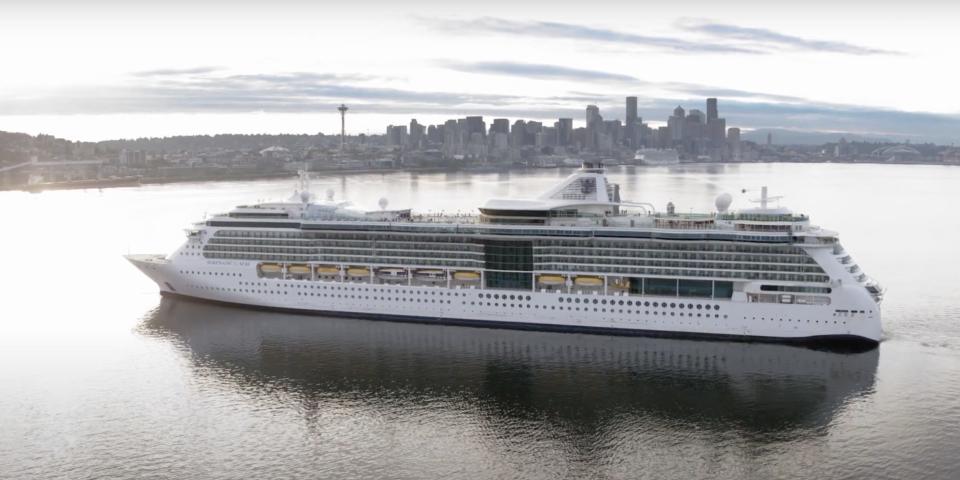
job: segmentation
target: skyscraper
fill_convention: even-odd
[[[718,119],[719,119],[717,98],[707,98],[706,102],[707,114],[707,122]]]
[[[493,120],[493,123],[491,124],[490,131],[491,134],[496,133],[501,133],[508,134],[510,126],[509,124],[509,120],[505,118],[498,118]]]
[[[684,110],[681,106],[677,106],[674,110],[673,115],[668,118],[668,125],[669,139],[671,144],[674,142],[679,142],[683,140],[685,119],[686,115]]]
[[[425,127],[417,122],[415,118],[410,121],[409,129],[408,144],[411,149],[420,149],[424,140]]]
[[[599,108],[595,105],[588,105],[586,108],[585,120],[588,128],[594,123],[601,119],[599,112]]]
[[[634,149],[638,147],[638,134],[637,97],[633,96],[628,96],[626,99],[626,110],[625,125],[626,129],[625,136],[625,140],[629,147]]]
[[[589,150],[597,150],[597,142],[598,136],[601,132],[603,125],[603,120],[599,112],[599,108],[595,105],[588,105],[586,108],[586,129],[585,148]]]
[[[465,118],[466,132],[466,136],[468,140],[475,133],[480,133],[481,138],[485,138],[486,134],[486,126],[482,116],[468,116]]]
[[[560,118],[557,123],[558,133],[558,144],[561,146],[566,146],[572,144],[573,140],[573,118]]]
[[[730,127],[727,132],[727,141],[730,153],[730,158],[735,161],[740,161],[742,158],[741,135],[741,129],[734,127]]]

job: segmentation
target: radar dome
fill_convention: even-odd
[[[310,193],[306,191],[302,191],[300,194],[300,198],[303,204],[304,203],[309,203],[310,197]]]
[[[383,197],[379,199],[379,202],[378,202],[381,209],[382,210],[386,209],[386,208],[388,204],[388,199],[384,197]]]
[[[733,200],[730,194],[725,192],[717,196],[715,200],[715,205],[719,213],[723,213],[727,212]]]
[[[326,193],[326,198],[328,202],[332,202],[334,198],[335,191],[331,188],[328,188],[325,193]]]

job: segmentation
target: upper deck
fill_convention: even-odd
[[[783,208],[767,208],[768,197],[764,186],[760,208],[732,212],[726,211],[732,198],[725,194],[717,198],[717,212],[697,214],[676,213],[671,202],[665,212],[657,212],[651,204],[621,201],[619,186],[608,182],[601,166],[586,165],[544,194],[534,199],[492,199],[476,215],[452,214],[413,214],[408,210],[360,211],[348,208],[346,203],[334,203],[330,197],[326,203],[312,203],[306,182],[302,182],[303,192],[295,193],[291,201],[244,206],[208,220],[205,224],[212,227],[351,231],[527,237],[606,237],[681,240],[703,240],[831,245],[837,242],[837,233],[810,226],[808,216],[794,214]]]

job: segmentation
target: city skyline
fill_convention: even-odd
[[[562,117],[578,119],[583,104],[598,104],[604,117],[627,120],[619,104],[625,96],[637,96],[638,117],[665,119],[675,106],[706,97],[723,97],[726,111],[744,128],[839,132],[949,144],[960,139],[960,104],[951,85],[954,5],[938,5],[936,16],[915,5],[875,5],[863,10],[856,2],[829,6],[829,15],[822,15],[823,2],[772,7],[750,0],[723,3],[687,2],[671,5],[610,2],[548,10],[541,1],[518,5],[492,0],[481,7],[419,0],[402,6],[366,1],[330,9],[304,1],[280,0],[268,7],[212,0],[156,3],[98,0],[81,5],[51,0],[31,2],[7,2],[0,17],[0,39],[10,46],[4,77],[0,79],[0,130],[50,134],[78,140],[221,133],[334,133],[340,129],[336,105],[349,104],[348,134],[374,133],[416,117],[425,125],[460,115],[546,120]]]

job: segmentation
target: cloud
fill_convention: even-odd
[[[133,75],[140,77],[163,77],[170,76],[193,75],[206,74],[215,72],[221,70],[221,68],[212,66],[202,66],[198,67],[175,69],[177,68],[158,69],[135,72]]]
[[[478,62],[474,63],[456,62],[440,62],[440,64],[450,69],[463,72],[495,74],[533,78],[575,80],[601,80],[625,82],[635,82],[639,79],[628,75],[594,70],[579,69],[547,64],[519,63],[511,62]]]
[[[644,47],[676,53],[701,54],[745,54],[760,55],[786,51],[809,51],[855,55],[900,55],[903,53],[837,41],[804,38],[761,28],[746,27],[695,19],[681,19],[676,25],[684,32],[711,36],[711,40],[690,39],[673,36],[653,36],[575,24],[545,21],[522,21],[493,17],[481,17],[472,19],[419,18],[420,23],[452,34],[483,34],[496,33],[520,36],[580,40],[623,46]]]
[[[745,46],[694,41],[673,37],[641,35],[632,33],[574,24],[542,21],[517,21],[493,17],[482,17],[468,20],[429,18],[419,18],[420,22],[437,29],[456,34],[466,33],[472,34],[496,33],[525,36],[582,40],[647,47],[681,53],[724,53],[761,54],[766,52]]]
[[[624,74],[598,70],[576,69],[556,65],[512,62],[451,62],[439,61],[440,65],[453,70],[470,73],[491,74],[551,80],[586,81],[604,81],[620,87],[630,86],[647,89],[653,88],[685,95],[708,97],[729,97],[772,100],[784,102],[807,102],[804,98],[761,92],[755,92],[683,82],[655,82]]]
[[[901,52],[879,49],[837,41],[811,39],[794,36],[762,28],[744,27],[730,24],[716,23],[705,20],[684,19],[677,23],[685,31],[705,34],[720,39],[750,42],[763,45],[769,48],[776,47],[785,47],[795,50],[846,54],[855,55],[901,55]]]
[[[178,113],[229,113],[259,111],[286,112],[313,112],[346,101],[374,104],[378,106],[402,105],[409,110],[444,107],[453,108],[464,105],[483,105],[496,108],[519,99],[511,95],[482,94],[436,91],[406,90],[366,84],[373,77],[357,74],[298,72],[270,74],[211,74],[207,68],[185,69],[134,73],[137,81],[126,85],[75,87],[32,93],[28,96],[11,96],[0,98],[0,110],[10,115],[49,114]]]

